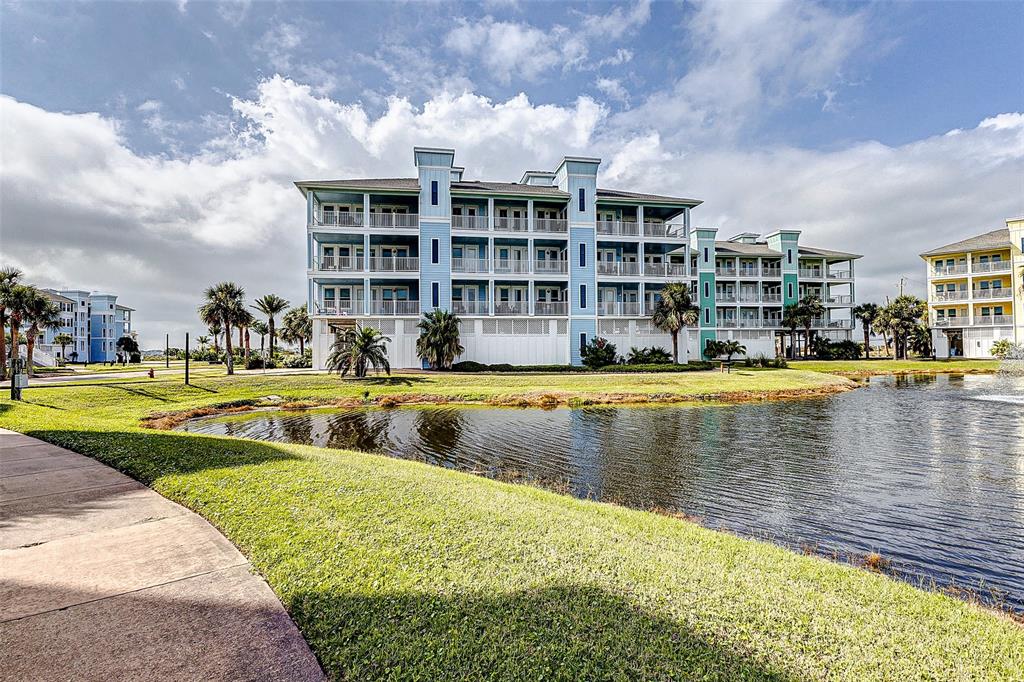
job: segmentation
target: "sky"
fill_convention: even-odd
[[[452,146],[467,179],[516,181],[527,168],[553,168],[564,154],[601,157],[600,186],[700,198],[692,225],[719,227],[719,236],[800,228],[802,243],[865,254],[856,266],[859,301],[895,296],[902,277],[908,291],[924,295],[925,277],[920,251],[1003,226],[1005,218],[1024,213],[1024,72],[1019,41],[1024,32],[1024,2],[815,3],[811,2],[515,2],[235,2],[53,3],[0,1],[0,264],[20,266],[31,283],[115,292],[131,308],[143,348],[162,347],[164,334],[202,333],[195,311],[205,286],[225,279],[241,283],[250,299],[272,291],[300,305],[305,297],[305,212],[293,180],[414,176],[412,146]]]

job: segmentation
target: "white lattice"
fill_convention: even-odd
[[[483,335],[494,335],[498,333],[497,328],[497,320],[491,319],[487,319],[482,321],[483,327]]]
[[[557,329],[556,331],[558,335],[566,335],[568,332],[568,321],[564,319],[558,319],[557,322]]]
[[[530,319],[528,323],[527,333],[533,335],[548,335],[549,324],[548,320],[536,320]]]

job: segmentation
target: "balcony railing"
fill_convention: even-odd
[[[731,292],[716,292],[715,298],[716,302],[736,302],[737,298],[735,293]]]
[[[761,327],[761,322],[760,318],[756,317],[748,317],[739,317],[738,324],[738,328],[757,328]]]
[[[452,301],[452,312],[458,315],[487,315],[489,310],[487,301],[479,300],[474,301]]]
[[[637,262],[615,261],[598,261],[597,266],[597,274],[601,275],[618,276],[639,276],[641,264]]]
[[[370,257],[370,269],[374,272],[396,272],[409,273],[418,272],[419,268],[419,261],[418,257]]]
[[[936,292],[933,300],[942,302],[967,300],[969,296],[968,290],[964,289],[962,290],[952,291]]]
[[[519,232],[528,232],[529,222],[527,218],[504,217],[496,217],[494,221],[494,231]]]
[[[504,316],[507,315],[527,315],[529,311],[528,303],[525,301],[499,301],[495,303],[495,314]]]
[[[528,260],[500,259],[495,259],[494,264],[494,273],[527,274],[530,272],[530,265]]]
[[[737,271],[734,267],[728,266],[716,266],[715,270],[715,274],[721,276],[732,277],[736,277]]]
[[[762,326],[766,328],[782,328],[782,318],[775,316],[766,316],[762,318]]]
[[[934,266],[931,276],[936,277],[966,274],[967,272],[967,264],[959,264],[961,265],[941,266]]]
[[[823,271],[819,268],[799,268],[799,277],[803,278],[818,279],[823,278]]]
[[[597,221],[596,226],[596,234],[631,236],[639,236],[640,232],[639,224],[635,221]]]
[[[759,274],[758,268],[755,266],[745,266],[741,265],[736,272],[739,277],[757,277]]]
[[[1012,315],[981,315],[976,317],[975,318],[975,323],[983,325],[1008,325],[1012,324]]]
[[[363,212],[358,212],[320,211],[315,217],[314,223],[322,226],[337,227],[361,227],[363,224]]]
[[[564,301],[536,301],[534,305],[534,314],[538,316],[563,316],[568,314],[568,302]]]
[[[737,320],[734,318],[718,318],[716,324],[717,328],[736,328],[738,324]]]
[[[945,317],[933,319],[932,326],[936,328],[943,328],[963,326],[967,321],[966,317],[961,318],[957,317]]]
[[[564,233],[568,232],[568,221],[564,219],[536,218],[534,221],[534,231],[539,232]]]
[[[645,221],[643,227],[644,236],[653,237],[682,238],[686,236],[685,227],[680,225],[673,225],[662,223]]]
[[[761,277],[766,278],[776,278],[781,277],[781,268],[773,267],[762,267],[761,272]]]
[[[985,273],[1008,272],[1011,270],[1011,261],[992,261],[983,263],[981,262],[974,261],[971,268],[973,273]]]
[[[419,315],[419,300],[380,300],[371,302],[370,310],[370,314],[377,315]]]
[[[489,229],[489,222],[487,216],[472,216],[452,215],[452,229],[481,230],[485,231]]]
[[[321,315],[359,315],[363,313],[364,306],[362,300],[354,299],[346,300],[324,301],[317,304],[317,313]]]
[[[538,274],[564,274],[568,272],[568,260],[546,259],[544,260],[534,260],[534,272]]]
[[[824,303],[835,305],[846,305],[852,303],[852,295],[832,295],[824,297]]]
[[[669,276],[685,276],[687,273],[687,266],[683,263],[655,263],[649,262],[644,264],[644,274],[648,276],[664,277]]]
[[[736,301],[740,303],[758,303],[760,299],[757,293],[748,293],[740,292],[736,297]]]
[[[822,325],[828,328],[835,329],[854,329],[854,322],[851,318],[850,320],[829,320],[826,324]]]
[[[451,261],[452,272],[461,273],[485,273],[489,272],[489,263],[487,259],[471,258],[457,257],[453,257]]]
[[[343,257],[333,256],[326,256],[315,263],[314,269],[322,271],[362,271],[364,268],[364,259],[361,257],[355,257],[347,256]]]
[[[850,279],[852,275],[850,271],[846,270],[841,270],[839,271],[831,271],[827,272],[827,279]]]
[[[414,213],[370,213],[368,226],[372,228],[396,228],[415,229],[419,227],[419,215]]]
[[[601,301],[597,303],[597,311],[599,316],[640,316],[643,305],[639,302]]]
[[[977,288],[972,290],[972,296],[976,299],[987,299],[1010,298],[1012,297],[1012,287],[998,287],[985,289]]]

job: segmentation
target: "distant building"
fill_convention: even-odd
[[[933,343],[937,355],[976,358],[989,358],[994,341],[1005,339],[1018,343],[1024,342],[1024,293],[1022,287],[1024,264],[1024,216],[1006,220],[1006,226],[919,254],[927,262],[929,323],[933,331]]]
[[[60,308],[62,324],[59,328],[43,330],[37,340],[36,360],[42,364],[50,364],[48,360],[62,358],[74,362],[107,362],[115,360],[117,352],[116,346],[118,338],[135,335],[131,318],[133,308],[117,304],[117,295],[71,289],[43,289],[44,293]],[[67,334],[73,341],[63,348],[54,341],[59,334]]]

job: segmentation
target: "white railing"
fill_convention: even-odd
[[[622,276],[637,276],[640,272],[640,264],[637,262],[615,261],[598,261],[597,266],[597,272],[599,275]]]
[[[961,265],[943,266],[935,266],[932,272],[932,276],[937,277],[952,275],[967,274],[967,264],[959,264]]]
[[[819,279],[823,278],[823,274],[821,268],[799,268],[799,277],[804,278]]]
[[[687,269],[685,263],[658,263],[648,262],[644,264],[644,274],[648,276],[664,277],[667,276],[687,276]]]
[[[610,235],[639,236],[640,232],[639,224],[635,221],[597,221],[596,226],[596,233]]]
[[[685,227],[680,225],[673,225],[657,222],[651,222],[645,221],[643,227],[644,236],[653,237],[682,238],[686,236]]]
[[[564,219],[535,218],[534,223],[534,231],[539,232],[566,233],[568,230],[568,221]]]
[[[324,256],[320,261],[316,262],[315,269],[322,271],[362,271],[364,268],[364,259],[361,257],[355,257],[347,256],[343,257],[331,256]]]
[[[452,229],[479,230],[489,230],[488,216],[468,216],[452,215]]]
[[[977,323],[983,325],[1007,325],[1012,324],[1012,315],[981,315],[974,318]]]
[[[419,227],[419,215],[414,213],[369,213],[369,227],[376,228],[405,228],[410,229]]]
[[[775,278],[781,276],[781,268],[767,267],[762,267],[761,272],[761,277],[770,277]]]
[[[761,327],[761,320],[756,317],[740,317],[738,323],[738,328],[756,328]]]
[[[740,292],[736,297],[737,302],[744,303],[759,303],[759,296],[755,293],[748,293]]]
[[[734,318],[719,318],[716,323],[717,328],[733,328],[737,327],[737,320]]]
[[[828,304],[839,305],[843,305],[852,303],[852,295],[832,295],[824,298],[824,303]]]
[[[757,266],[743,266],[741,265],[736,272],[739,277],[757,277],[759,273]]]
[[[782,325],[782,317],[767,316],[762,319],[762,326],[766,328],[780,328]]]
[[[734,267],[726,266],[716,266],[715,271],[716,275],[732,277],[735,277],[737,272]]]
[[[527,218],[501,217],[494,218],[494,230],[497,231],[524,232],[528,231],[529,222]]]
[[[419,261],[418,257],[370,257],[370,269],[374,272],[418,272],[419,268]]]
[[[825,326],[829,328],[838,329],[854,329],[854,322],[851,318],[851,320],[829,320]]]
[[[619,302],[613,301],[607,302],[603,301],[597,303],[597,311],[599,316],[640,316],[642,308],[641,302]]]
[[[943,302],[948,301],[954,301],[967,300],[969,296],[968,290],[964,289],[964,290],[937,292],[934,295],[934,300]]]
[[[495,259],[494,264],[494,273],[501,273],[527,274],[530,270],[530,265],[528,260],[500,259]]]
[[[464,273],[487,273],[489,270],[489,263],[487,259],[458,257],[451,260],[451,267],[453,272]]]
[[[992,261],[984,263],[976,261],[972,262],[972,263],[972,272],[977,273],[984,273],[1007,272],[1011,270],[1011,261]]]
[[[363,301],[356,299],[345,300],[325,301],[317,304],[317,312],[321,315],[358,315],[363,313]]]
[[[568,272],[568,261],[555,259],[547,259],[543,260],[538,260],[534,261],[534,272],[538,274],[549,273],[563,274]]]
[[[735,293],[721,292],[716,292],[715,300],[719,302],[736,302],[737,298]]]
[[[321,211],[315,217],[315,224],[323,226],[340,227],[359,227],[363,225],[363,212],[358,212]]]
[[[529,313],[528,303],[525,301],[499,301],[495,303],[495,315],[525,315]]]
[[[956,317],[948,318],[945,317],[941,318],[937,318],[932,321],[932,327],[937,328],[942,328],[956,326],[960,326],[959,319],[961,319]]]
[[[419,315],[419,301],[415,300],[380,300],[371,302],[370,310],[370,314],[377,315]]]
[[[827,272],[827,279],[851,279],[851,272],[847,270],[841,270],[839,271],[831,271]]]
[[[568,303],[565,301],[536,301],[534,305],[534,314],[538,316],[563,316],[568,314]]]
[[[782,293],[762,293],[761,298],[761,303],[782,303]]]
[[[452,301],[452,309],[455,314],[468,315],[484,315],[488,314],[488,306],[487,301],[478,300],[476,301]]]
[[[977,288],[972,290],[972,294],[973,298],[977,299],[1012,298],[1012,287],[998,287],[985,289]]]

